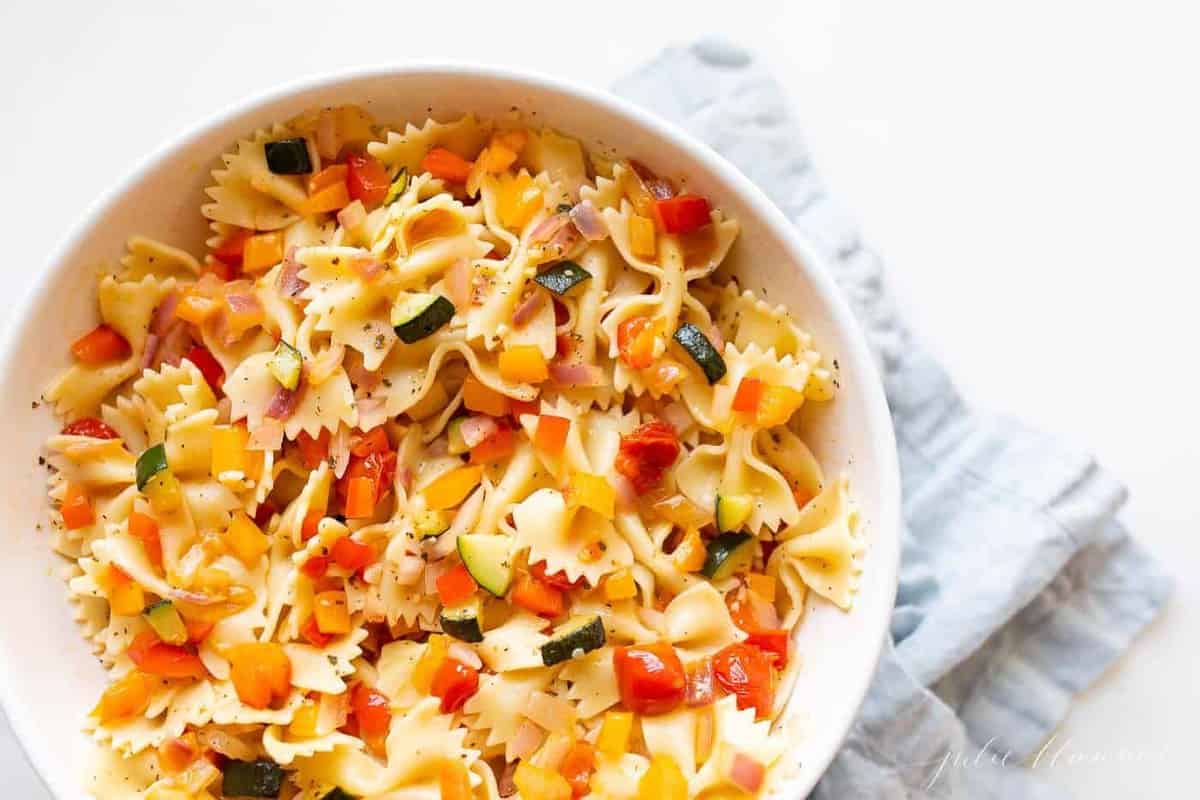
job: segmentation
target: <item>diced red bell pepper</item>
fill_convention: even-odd
[[[638,494],[643,494],[657,486],[663,474],[679,456],[680,446],[675,430],[670,424],[660,420],[655,420],[640,426],[626,436],[622,436],[619,451],[614,463],[615,470],[628,479]]]
[[[361,200],[366,207],[378,206],[385,198],[391,181],[385,166],[377,159],[367,154],[351,154],[346,161],[348,169],[346,183],[351,199]]]
[[[773,676],[770,660],[760,649],[745,643],[734,643],[713,655],[714,674],[718,683],[727,691],[736,695],[738,709],[755,708],[760,719],[769,716],[774,697]]]
[[[459,563],[436,579],[436,590],[443,605],[449,607],[460,605],[474,595],[479,586],[463,563]]]
[[[562,615],[565,609],[565,599],[562,591],[554,586],[536,579],[526,573],[522,573],[511,591],[510,598],[512,603],[540,616],[551,618],[556,618]]]
[[[302,637],[313,646],[319,649],[326,647],[335,637],[321,632],[317,623],[315,615],[311,615],[301,627],[300,632]]]
[[[306,432],[302,430],[295,439],[300,451],[301,459],[305,467],[310,470],[316,469],[327,457],[331,436],[329,429],[323,428],[315,439]]]
[[[436,147],[428,151],[420,163],[420,169],[434,176],[452,183],[465,183],[470,175],[472,164],[448,149]]]
[[[684,194],[666,199],[655,200],[655,209],[665,231],[672,234],[686,234],[711,223],[710,204],[706,198],[689,194]]]
[[[83,417],[68,424],[61,430],[64,435],[74,435],[107,440],[119,438],[119,434],[111,427],[99,419],[92,417]]]
[[[351,706],[359,735],[366,741],[381,744],[389,729],[391,720],[390,702],[387,695],[360,682],[354,688],[351,695]]]
[[[224,369],[208,349],[202,346],[198,345],[191,348],[184,357],[197,367],[212,390],[219,395],[222,390],[225,374]]]
[[[340,566],[352,572],[356,572],[373,563],[377,557],[376,549],[369,544],[358,542],[347,536],[337,540],[331,548],[331,554],[334,561]]]
[[[301,572],[314,581],[318,580],[324,577],[329,567],[329,558],[322,556],[312,556],[301,565]]]
[[[391,450],[391,446],[384,427],[380,425],[356,437],[350,449],[352,455],[365,458],[373,453],[383,453]]]
[[[494,433],[471,449],[469,464],[486,464],[501,461],[511,456],[515,449],[516,444],[513,432],[510,428],[501,425]]]
[[[170,645],[161,641],[153,631],[145,631],[136,637],[127,649],[127,654],[137,667],[145,673],[173,679],[199,679],[209,675],[199,657],[185,647]]]
[[[122,335],[107,325],[101,324],[74,342],[71,346],[72,353],[78,361],[89,366],[93,366],[128,358],[132,351],[130,345]]]
[[[663,642],[654,644],[615,648],[613,655],[614,668],[623,705],[630,710],[642,715],[656,715],[670,712],[683,703],[686,693],[686,672],[674,648],[670,643]]]
[[[242,263],[245,244],[248,239],[254,235],[255,231],[242,228],[236,228],[228,234],[212,252],[213,257],[229,267],[240,267]]]
[[[478,691],[480,671],[453,658],[445,658],[435,673],[431,684],[430,693],[434,696],[441,698],[440,710],[444,713],[452,713],[462,707],[468,699]]]
[[[543,414],[539,416],[533,443],[537,449],[551,456],[557,456],[563,451],[570,428],[570,420],[563,417]]]
[[[372,517],[375,513],[376,507],[376,487],[375,480],[370,477],[353,477],[347,482],[344,506],[344,516],[349,519],[364,519]]]
[[[547,566],[545,561],[538,561],[531,566],[531,573],[535,579],[555,588],[564,591],[577,588],[585,583],[585,579],[581,577],[575,581],[571,581],[562,569],[552,574],[547,574]]]
[[[130,534],[141,542],[149,560],[157,567],[161,567],[163,562],[159,526],[154,518],[136,511],[131,511],[128,518],[128,525]]]

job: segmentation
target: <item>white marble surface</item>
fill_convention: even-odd
[[[1190,725],[1200,711],[1193,661],[1200,652],[1200,587],[1188,574],[1200,558],[1200,511],[1193,503],[1200,443],[1197,397],[1200,267],[1194,233],[1200,202],[1200,111],[1194,95],[1200,60],[1195,6],[1166,0],[1012,0],[1002,4],[957,0],[822,0],[755,2],[462,3],[447,17],[445,3],[153,2],[6,3],[1,6],[0,145],[5,157],[0,205],[11,232],[1,268],[9,291],[22,288],[70,221],[149,149],[229,103],[301,75],[352,65],[414,59],[471,59],[531,67],[601,87],[666,44],[717,31],[757,48],[776,67],[798,106],[820,167],[887,261],[914,323],[944,358],[970,398],[982,405],[1014,413],[1087,444],[1133,489],[1127,517],[1140,539],[1181,576],[1174,603],[1131,653],[1077,704],[1036,769],[1080,798],[1190,796]],[[46,798],[6,727],[0,729],[0,770],[9,797]]]

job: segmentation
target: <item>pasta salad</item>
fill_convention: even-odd
[[[827,478],[799,432],[803,404],[833,400],[836,376],[791,315],[716,273],[737,237],[738,225],[708,201],[635,161],[609,158],[560,133],[507,118],[383,127],[359,107],[318,108],[241,140],[222,156],[201,210],[212,228],[203,256],[137,235],[96,286],[100,324],[70,345],[74,360],[43,395],[67,424],[46,442],[54,549],[69,560],[73,612],[111,680],[85,721],[102,752],[88,786],[95,797],[181,800],[243,797],[569,800],[574,797],[658,800],[759,796],[780,768],[788,737],[772,730],[803,661],[791,642],[810,593],[848,611],[858,583],[861,536],[845,478]]]

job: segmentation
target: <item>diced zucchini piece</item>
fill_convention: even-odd
[[[406,344],[412,344],[431,335],[449,322],[455,314],[455,307],[445,296],[425,293],[410,293],[399,297],[391,312],[391,322],[398,337]]]
[[[606,641],[606,633],[601,617],[597,615],[574,617],[556,628],[549,640],[540,647],[544,666],[552,666],[602,647]]]
[[[447,634],[462,641],[470,643],[476,643],[484,640],[481,626],[482,606],[481,598],[475,596],[467,604],[452,608],[443,608],[440,614],[440,621],[443,631]]]
[[[407,168],[401,167],[389,186],[387,193],[384,200],[384,205],[389,205],[397,200],[404,192],[408,186],[409,178]]]
[[[752,564],[756,549],[756,538],[748,533],[739,532],[735,533],[724,533],[709,541],[707,548],[707,556],[701,571],[703,575],[711,580],[722,580],[748,568]]]
[[[267,164],[270,171],[275,174],[292,175],[307,174],[312,172],[312,165],[306,140],[302,138],[292,138],[265,143],[265,152]]]
[[[146,608],[143,612],[145,619],[161,640],[171,645],[184,645],[188,639],[187,629],[181,616],[170,600],[160,599]]]
[[[463,534],[458,537],[457,547],[461,558],[468,571],[478,584],[495,596],[502,596],[507,592],[513,576],[512,559],[512,542],[510,536],[494,534]]]
[[[359,800],[354,796],[349,794],[339,787],[336,787],[326,794],[322,796],[321,800]]]
[[[715,506],[715,515],[718,531],[722,533],[736,531],[744,524],[749,517],[753,509],[753,499],[750,495],[740,494],[729,494],[725,495],[718,493]]]
[[[456,417],[447,425],[448,453],[458,455],[467,453],[471,448],[467,446],[461,431],[462,425],[467,417]]]
[[[447,511],[427,510],[414,515],[414,532],[418,539],[422,539],[440,535],[450,528],[451,519]]]
[[[273,761],[263,759],[254,761],[229,760],[224,766],[221,790],[222,795],[228,797],[266,797],[277,798],[281,791],[284,775],[283,769]]]
[[[718,381],[725,375],[727,370],[724,360],[710,341],[700,329],[691,323],[684,323],[676,331],[673,338],[689,355],[701,369],[710,385]]]
[[[268,369],[282,387],[290,391],[294,391],[298,388],[302,371],[303,361],[302,354],[296,348],[281,339],[268,363]]]
[[[138,458],[136,462],[136,484],[139,491],[143,490],[150,479],[159,473],[168,469],[165,445],[160,443],[144,451]]]
[[[590,273],[579,265],[571,261],[562,261],[535,276],[533,280],[557,296],[564,296],[576,286],[592,277]]]

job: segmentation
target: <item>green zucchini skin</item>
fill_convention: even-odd
[[[138,458],[136,464],[136,484],[139,491],[143,490],[148,482],[156,475],[168,468],[165,445],[160,443],[144,451]]]
[[[737,532],[735,533],[724,533],[709,541],[707,548],[707,556],[701,571],[702,575],[711,580],[721,580],[733,574],[740,568],[749,565],[753,561],[755,537],[748,533]]]
[[[267,164],[270,171],[275,174],[290,175],[310,174],[313,170],[306,140],[302,138],[293,138],[264,143],[264,147]]]
[[[573,261],[565,260],[536,275],[534,281],[556,295],[561,296],[565,295],[578,285],[592,278],[591,273]]]
[[[601,617],[596,615],[589,617],[569,620],[554,631],[549,640],[540,647],[544,666],[552,666],[574,658],[577,651],[583,654],[602,647],[606,642],[606,633]]]
[[[512,544],[511,537],[499,534],[463,534],[458,537],[457,548],[463,563],[476,582],[483,588],[495,596],[502,596],[507,592],[512,579]]]
[[[277,798],[280,793],[284,776],[283,768],[272,761],[264,759],[249,762],[234,760],[228,762],[224,765],[221,792],[228,797],[242,797]]]
[[[163,642],[177,646],[186,643],[188,636],[185,624],[171,601],[167,599],[161,599],[144,608],[143,615],[147,622]]]
[[[394,314],[392,320],[395,332],[399,339],[406,344],[413,344],[431,335],[444,326],[452,319],[455,313],[454,305],[442,295],[430,295],[435,298],[414,314],[405,313],[399,320]]]
[[[349,794],[339,787],[336,787],[321,798],[321,800],[359,800],[354,796]]]
[[[682,347],[701,369],[710,385],[720,380],[727,373],[727,367],[723,359],[711,342],[699,328],[690,323],[683,323],[676,331],[673,337],[676,342]]]
[[[476,643],[483,641],[483,634],[480,621],[482,613],[482,604],[478,597],[462,607],[442,609],[439,620],[443,630],[446,634],[465,642]]]

